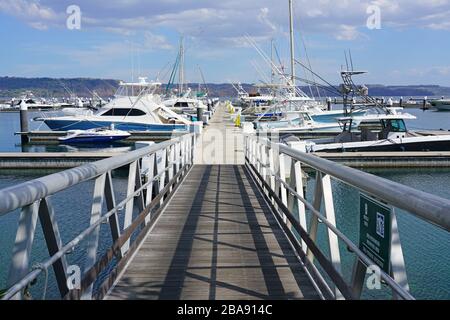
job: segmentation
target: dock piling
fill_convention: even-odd
[[[20,105],[20,128],[21,132],[29,132],[28,117],[28,109],[27,105],[23,100]],[[21,135],[21,143],[24,144],[28,143],[28,136],[26,135]]]
[[[330,111],[331,111],[331,101],[332,103],[331,98],[327,98],[327,110]]]
[[[199,107],[197,107],[197,121],[203,121],[203,108]]]

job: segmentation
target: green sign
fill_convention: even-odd
[[[391,207],[378,201],[373,198],[361,193],[360,196],[360,239],[359,248],[374,262],[384,271],[389,274],[390,270],[391,237]]]

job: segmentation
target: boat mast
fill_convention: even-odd
[[[179,92],[180,96],[182,96],[184,89],[184,41],[183,37],[181,37],[180,44],[180,56],[179,75]]]
[[[296,85],[295,76],[295,62],[294,41],[294,34],[293,13],[293,0],[289,0],[289,12],[290,32],[290,44],[291,64],[291,85],[293,89],[293,93],[295,94],[296,90],[295,89]]]

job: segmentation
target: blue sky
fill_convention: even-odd
[[[186,38],[186,79],[195,83],[200,80],[198,65],[202,68],[207,81],[220,83],[232,81],[255,82],[262,79],[254,65],[268,74],[268,66],[242,37],[249,34],[267,54],[270,49],[270,40],[274,39],[283,63],[288,64],[288,0],[282,0],[101,0],[97,1],[77,0],[0,0],[0,72],[0,76],[96,77],[128,80],[139,74],[165,81],[168,68],[175,60],[180,35]],[[344,63],[344,50],[351,49],[355,66],[370,72],[360,80],[365,83],[396,84],[429,84],[450,85],[450,0],[386,0],[368,1],[346,0],[294,0],[297,57],[305,63],[305,54],[301,39],[303,37],[313,69],[331,82],[338,83],[340,66]],[[82,11],[80,30],[70,30],[66,27],[67,7],[76,4]],[[371,5],[380,9],[381,29],[369,29],[366,22],[370,15],[366,10]]]

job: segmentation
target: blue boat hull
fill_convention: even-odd
[[[52,131],[84,130],[94,129],[98,128],[107,127],[111,127],[112,124],[114,124],[114,128],[118,130],[129,131],[168,131],[166,132],[175,131],[188,131],[189,129],[187,125],[181,124],[152,124],[136,123],[122,122],[100,121],[88,121],[84,120],[80,121],[68,120],[60,120],[51,119],[47,120],[44,120],[45,123]]]
[[[122,140],[127,138],[129,136],[96,136],[98,137],[93,136],[91,137],[76,137],[71,139],[60,141],[63,144],[109,144],[116,141]]]

